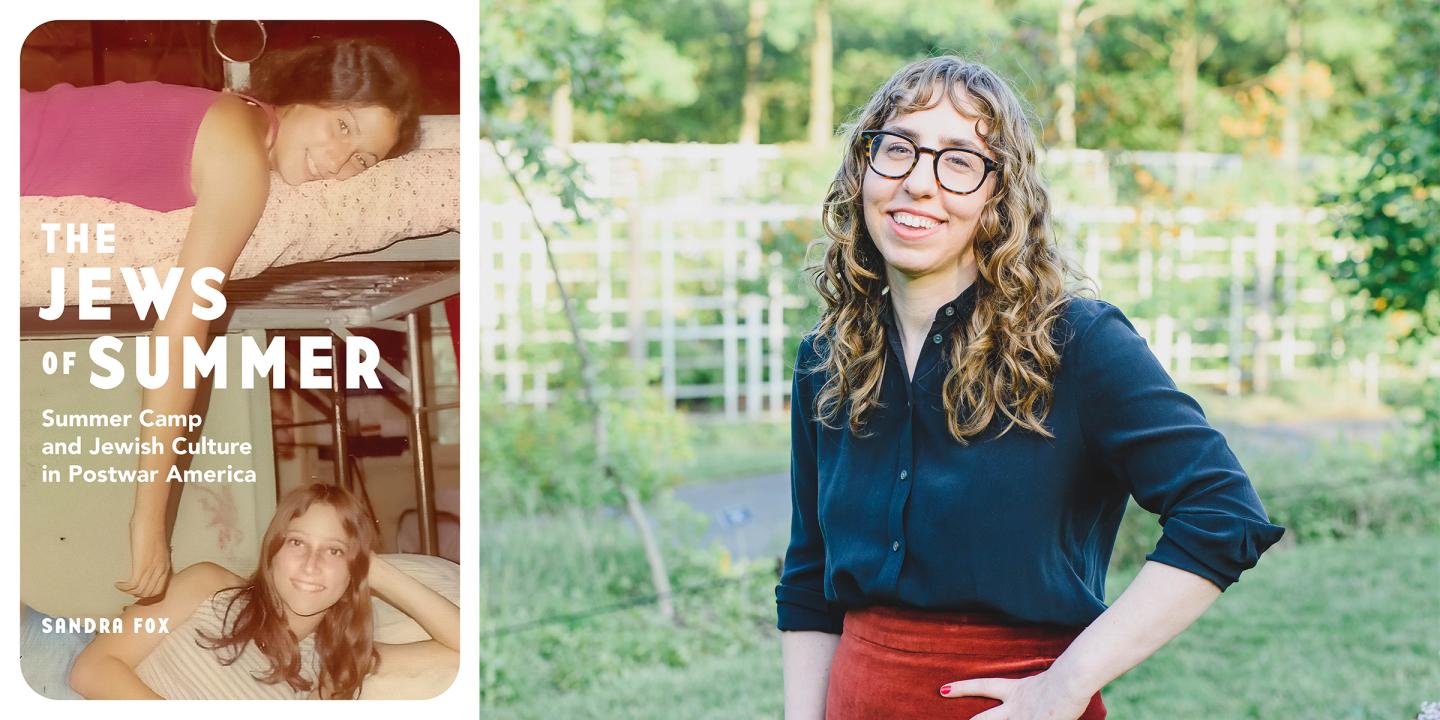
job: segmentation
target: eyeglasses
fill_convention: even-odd
[[[907,137],[885,131],[865,131],[860,134],[867,141],[867,156],[870,168],[880,176],[892,179],[906,178],[917,165],[921,153],[930,153],[934,158],[934,174],[940,186],[951,193],[963,195],[973,193],[981,187],[990,172],[1000,172],[1001,166],[998,162],[975,151],[963,148],[949,148],[935,149],[919,146]]]

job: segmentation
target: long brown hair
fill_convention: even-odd
[[[373,644],[373,622],[368,577],[370,554],[377,538],[373,521],[355,496],[336,485],[314,483],[289,492],[280,502],[262,540],[259,567],[230,599],[225,614],[228,631],[215,638],[203,635],[201,646],[218,652],[229,651],[229,657],[221,656],[221,664],[230,665],[242,654],[247,643],[253,642],[271,664],[270,674],[256,679],[266,683],[286,682],[298,692],[317,689],[303,676],[297,638],[288,626],[282,603],[270,579],[274,556],[280,551],[289,523],[317,503],[332,507],[339,517],[348,541],[349,584],[339,600],[327,610],[316,631],[316,648],[320,658],[319,689],[322,697],[345,699],[356,697],[363,681],[379,660]],[[229,615],[241,598],[245,599],[231,624]]]
[[[277,106],[296,104],[325,105],[382,106],[395,114],[397,121],[397,141],[386,157],[394,157],[407,151],[415,144],[419,117],[418,87],[415,75],[391,50],[383,46],[358,40],[342,40],[336,42],[268,53],[256,60],[251,92],[256,98]]]
[[[827,378],[817,395],[816,415],[829,427],[839,427],[840,417],[848,416],[848,428],[857,435],[865,434],[865,417],[877,406],[886,359],[883,318],[890,311],[883,261],[865,224],[860,190],[868,165],[863,131],[879,129],[898,115],[928,109],[948,100],[963,115],[980,118],[976,129],[1002,167],[972,238],[978,269],[975,309],[960,332],[953,334],[945,350],[949,368],[941,391],[950,435],[962,444],[983,433],[998,414],[1007,420],[1001,435],[1017,425],[1050,438],[1044,422],[1053,397],[1052,378],[1059,365],[1059,350],[1052,332],[1068,301],[1067,279],[1080,276],[1058,252],[1051,238],[1049,195],[1037,162],[1037,140],[1019,96],[998,74],[981,64],[943,55],[906,65],[878,89],[848,126],[846,155],[826,194],[822,222],[830,242],[812,277],[826,308],[814,332],[822,360],[813,369]]]

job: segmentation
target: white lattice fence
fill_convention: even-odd
[[[554,247],[563,278],[582,308],[583,333],[600,355],[625,356],[637,364],[657,363],[660,388],[667,401],[716,400],[727,416],[782,413],[789,388],[786,309],[804,306],[803,300],[787,292],[778,253],[762,251],[760,238],[766,227],[813,217],[809,209],[779,204],[708,208],[662,206],[613,211],[593,221],[579,234],[556,240]],[[486,206],[480,236],[485,248],[479,270],[482,307],[480,330],[482,372],[507,401],[543,405],[554,399],[548,379],[561,368],[554,354],[567,351],[570,340],[540,237],[523,206]],[[533,362],[525,350],[551,349],[550,358]],[[549,221],[559,217],[557,208],[542,211]]]
[[[587,162],[593,195],[610,200],[604,215],[555,239],[563,279],[581,304],[584,334],[600,353],[652,366],[666,400],[682,405],[702,401],[732,417],[783,412],[791,361],[786,344],[816,320],[797,311],[807,305],[777,253],[765,250],[764,235],[786,227],[809,238],[818,233],[818,205],[745,202],[779,152],[766,146],[589,145],[575,147],[575,156]],[[1233,393],[1266,391],[1274,381],[1342,367],[1374,399],[1386,374],[1440,373],[1440,354],[1432,350],[1418,369],[1396,366],[1385,346],[1358,353],[1346,345],[1338,325],[1357,310],[1351,298],[1338,296],[1320,267],[1321,257],[1343,252],[1330,237],[1322,211],[1309,208],[1180,209],[1176,210],[1073,206],[1057,208],[1056,226],[1061,243],[1099,286],[1101,297],[1122,307],[1178,382],[1214,385]],[[483,205],[480,226],[481,373],[507,402],[544,405],[556,398],[550,382],[561,368],[570,340],[540,238],[523,204]],[[543,221],[562,227],[567,216],[553,199],[539,204]],[[1099,178],[1102,156],[1091,153],[1075,160]]]

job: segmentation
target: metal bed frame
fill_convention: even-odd
[[[408,395],[409,431],[421,549],[427,555],[439,554],[430,414],[460,407],[458,402],[436,403],[426,396],[425,381],[428,365],[424,350],[430,334],[428,307],[459,292],[459,235],[453,232],[401,241],[381,250],[271,269],[255,277],[231,281],[225,287],[228,314],[212,323],[212,334],[250,330],[326,330],[342,341],[355,329],[368,327],[404,331],[410,376],[381,359],[377,370]],[[343,353],[334,352],[330,401],[335,483],[353,491],[345,394],[342,384]],[[37,308],[21,308],[21,337],[95,337],[98,323],[79,321],[73,306],[58,321],[40,322]],[[115,306],[104,333],[145,333],[152,324],[139,319],[132,306]]]

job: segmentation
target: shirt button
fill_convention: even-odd
[[[947,306],[945,309],[945,316],[953,316],[955,312],[953,306]]]
[[[943,338],[941,334],[937,333],[932,338],[933,342],[937,344],[941,343]]]
[[[893,542],[891,548],[893,552],[898,551],[900,547],[900,543],[898,540]]]
[[[908,478],[908,470],[902,470],[899,475],[900,480],[903,481]]]

